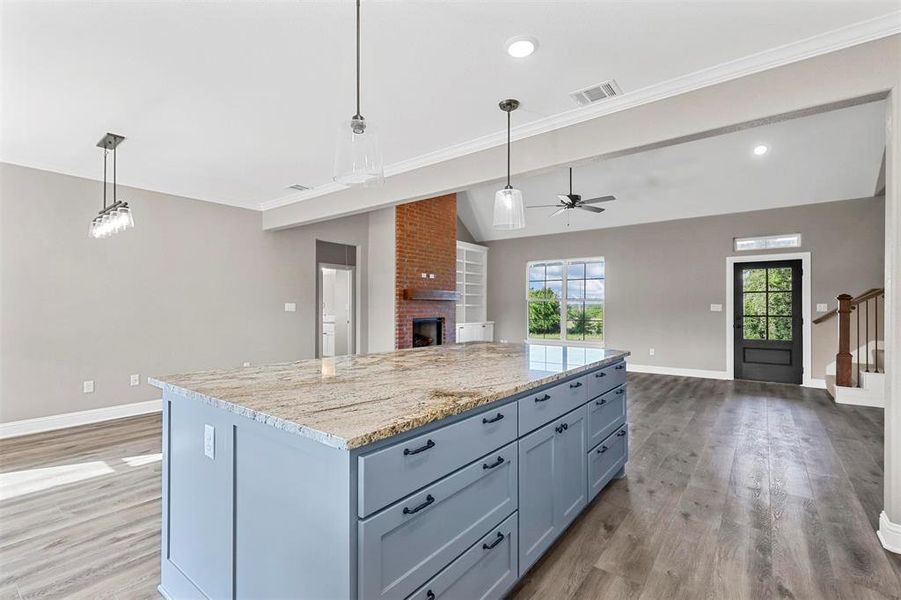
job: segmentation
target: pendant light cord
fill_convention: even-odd
[[[512,189],[510,182],[511,160],[511,111],[507,110],[507,115],[507,182],[506,189]]]
[[[360,64],[361,60],[360,47],[360,0],[356,0],[356,113],[356,117],[361,117],[360,110]]]
[[[103,209],[105,210],[107,206],[107,161],[108,150],[104,147],[104,154],[103,189]]]
[[[116,165],[117,161],[116,160],[117,155],[117,151],[114,146],[113,153],[113,203],[115,204],[117,201],[117,186],[116,171],[117,173]]]
[[[569,171],[569,194],[571,197],[573,193],[572,178],[572,169],[570,166]]]

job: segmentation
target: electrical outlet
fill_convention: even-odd
[[[83,393],[93,393],[94,391],[94,381],[92,380],[86,380],[84,381],[83,382]]]
[[[722,312],[722,304],[710,304],[710,311],[713,312]]]
[[[653,348],[649,348],[649,354],[650,356],[654,356],[655,354],[655,349]]]
[[[284,311],[287,312],[296,312],[296,303],[285,303],[284,306]]]
[[[425,279],[426,278],[428,277],[428,274],[426,273],[421,273],[421,278]]]
[[[429,279],[435,279],[435,275],[434,273],[430,273],[429,275]]]
[[[505,339],[501,339],[500,342],[500,343],[504,343],[505,344],[509,342]]]
[[[828,311],[828,304],[824,303],[820,303],[816,304],[816,311],[819,313],[824,313]]]
[[[205,423],[204,430],[204,452],[205,456],[212,460],[215,460],[215,428],[211,425]]]
[[[252,364],[248,361],[244,361],[246,362],[243,362],[243,367],[250,367],[251,365]]]
[[[138,386],[140,383],[140,375],[138,374],[131,374],[130,377],[130,386]]]

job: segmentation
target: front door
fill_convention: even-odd
[[[739,263],[734,264],[734,378],[739,379],[801,384],[802,377],[801,260],[767,262]]]

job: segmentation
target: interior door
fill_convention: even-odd
[[[802,374],[801,260],[783,261],[738,263],[734,264],[734,377],[739,379],[801,384]]]
[[[320,357],[331,357],[355,353],[354,342],[354,272],[353,267],[331,265],[327,266],[320,265],[319,287],[320,321]]]

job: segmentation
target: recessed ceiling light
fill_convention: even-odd
[[[753,150],[754,155],[759,156],[761,156],[767,153],[769,149],[766,145],[761,144],[756,146],[755,146]]]
[[[508,40],[505,45],[508,53],[511,57],[518,58],[524,58],[529,56],[534,53],[538,46],[538,41],[534,38],[526,36],[518,36]]]

